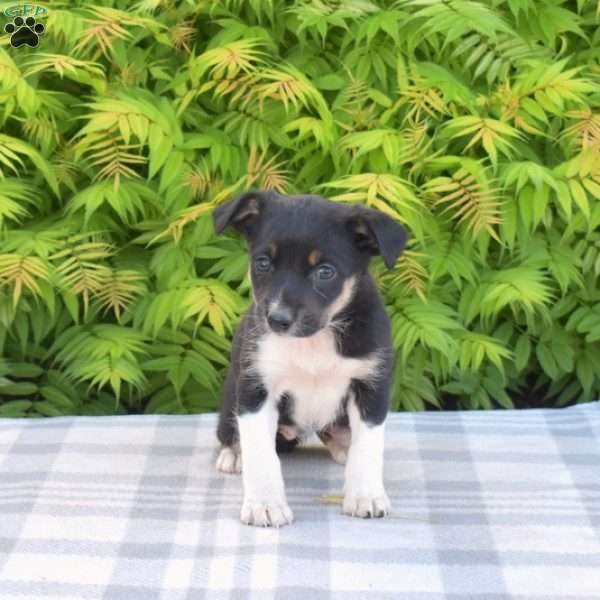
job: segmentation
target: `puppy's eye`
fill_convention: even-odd
[[[258,272],[268,272],[271,268],[271,259],[266,255],[259,255],[255,260],[255,267]]]
[[[323,280],[329,280],[336,276],[336,270],[332,265],[326,264],[321,264],[316,270],[315,274],[318,279]]]

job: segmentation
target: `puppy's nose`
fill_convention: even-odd
[[[284,332],[289,329],[293,322],[293,315],[291,309],[284,307],[278,307],[274,310],[269,312],[267,316],[267,320],[270,327],[274,332]]]

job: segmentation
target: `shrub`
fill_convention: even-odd
[[[247,260],[241,240],[233,235],[214,237],[211,221],[212,207],[244,189],[265,188],[285,193],[314,192],[341,202],[362,203],[391,214],[410,229],[411,245],[390,273],[376,260],[372,270],[383,290],[392,320],[397,354],[394,409],[511,407],[517,405],[560,405],[592,399],[600,388],[600,202],[600,20],[597,1],[345,0],[101,1],[81,2],[50,2],[39,48],[10,48],[7,35],[0,53],[2,129],[0,141],[0,416],[157,412],[182,413],[215,409],[233,329],[248,304]]]

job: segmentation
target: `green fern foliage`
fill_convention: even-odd
[[[65,414],[184,413],[214,410],[229,358],[232,334],[250,300],[246,247],[235,234],[215,236],[210,217],[215,206],[247,188],[263,188],[285,193],[319,193],[338,202],[370,206],[405,224],[410,233],[409,247],[390,272],[378,258],[372,266],[391,318],[396,359],[392,409],[558,406],[598,398],[600,387],[600,15],[596,1],[470,0],[304,0],[282,1],[101,0],[47,1],[46,30],[38,48],[12,48],[5,37],[0,56],[0,416],[52,416]]]

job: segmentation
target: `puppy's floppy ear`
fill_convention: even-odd
[[[406,244],[408,237],[406,229],[388,215],[382,212],[363,207],[356,207],[352,211],[347,223],[357,245],[360,249],[372,255],[381,255],[387,268],[391,269],[402,252]]]
[[[231,200],[216,207],[213,213],[213,220],[215,232],[219,234],[228,226],[232,226],[246,236],[251,234],[252,228],[257,222],[264,208],[264,204],[271,195],[269,192],[253,191],[244,193]]]

